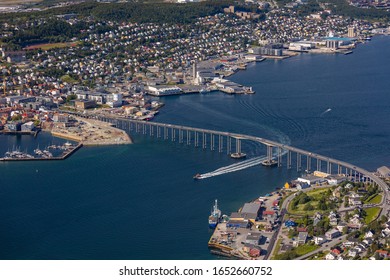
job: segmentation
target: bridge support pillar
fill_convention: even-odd
[[[202,134],[202,148],[205,149],[206,149],[207,145],[207,141],[206,134],[204,131]]]
[[[195,141],[194,145],[195,143],[195,147],[198,147],[199,143],[199,133],[195,131],[195,136],[194,136],[195,138],[194,143]]]
[[[317,159],[317,170],[320,171],[321,171],[321,160],[319,159]]]
[[[281,167],[282,165],[282,148],[280,147],[278,147],[278,167]]]
[[[236,153],[241,153],[241,140],[237,138],[236,139]]]
[[[191,134],[190,130],[187,130],[186,133],[186,144],[189,145],[191,144]]]
[[[221,153],[223,150],[223,137],[224,136],[220,135],[218,137],[218,151]]]
[[[287,169],[291,169],[291,167],[292,155],[290,150],[288,150],[287,157]]]
[[[179,129],[179,143],[182,144],[183,142],[183,130],[181,129]]]
[[[168,128],[166,127],[164,127],[164,140],[167,140],[168,138]]]
[[[154,136],[154,126],[153,125],[149,125],[149,130],[151,138],[152,137]]]
[[[307,172],[310,172],[311,170],[311,157],[309,156],[307,156],[306,161],[307,161],[306,168]]]
[[[232,145],[232,141],[230,136],[227,136],[227,154],[230,154],[231,153]]]
[[[271,164],[273,152],[273,146],[267,145],[267,160],[269,164]]]
[[[299,153],[297,153],[297,171],[299,172],[301,169],[301,154]]]
[[[210,136],[210,150],[213,151],[215,147],[214,146],[214,134],[211,133]]]
[[[171,128],[171,131],[172,141],[173,143],[176,139],[176,130],[173,128]]]

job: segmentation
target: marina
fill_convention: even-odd
[[[0,161],[30,161],[53,160],[63,160],[67,158],[83,146],[83,143],[76,144],[72,144],[68,142],[61,146],[49,146],[48,149],[40,150],[37,147],[34,151],[35,156],[30,154],[21,152],[17,149],[10,152],[6,152],[4,157],[0,159]],[[58,156],[53,156],[49,149],[58,149],[62,151]]]

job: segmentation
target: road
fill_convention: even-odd
[[[328,250],[330,250],[330,248],[338,244],[338,243],[345,242],[347,239],[347,235],[343,235],[343,236],[337,238],[329,242],[327,242],[321,245],[321,247],[311,252],[297,258],[294,260],[302,260],[307,258],[321,251]]]

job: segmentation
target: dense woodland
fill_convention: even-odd
[[[87,2],[65,7],[55,8],[37,12],[23,13],[19,13],[19,19],[32,19],[44,16],[50,16],[64,14],[74,13],[81,17],[91,17],[97,20],[126,21],[142,23],[146,22],[167,23],[192,23],[196,18],[223,12],[224,8],[234,3],[234,0],[216,0],[197,3],[178,4],[174,3],[156,3],[152,4],[144,3],[107,3]],[[0,16],[0,20],[10,21],[15,20],[15,14],[4,14]]]

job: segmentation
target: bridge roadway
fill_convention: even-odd
[[[269,147],[275,147],[279,148],[279,152],[283,150],[296,153],[298,155],[304,155],[310,160],[313,158],[322,161],[327,162],[329,167],[330,164],[336,164],[352,171],[353,170],[355,174],[361,174],[370,179],[380,187],[382,188],[384,195],[380,204],[381,206],[386,203],[389,196],[387,184],[381,179],[373,173],[349,163],[314,153],[298,148],[287,145],[263,138],[254,136],[236,133],[226,132],[207,129],[197,128],[179,125],[170,124],[146,121],[136,120],[114,116],[100,115],[92,114],[87,116],[84,114],[76,114],[77,115],[83,117],[92,117],[107,122],[118,124],[119,121],[141,125],[144,127],[149,126],[151,130],[154,127],[167,128],[172,130],[189,131],[206,134],[223,136],[243,140],[247,140],[261,143]],[[75,114],[75,112],[66,112],[68,113]]]

